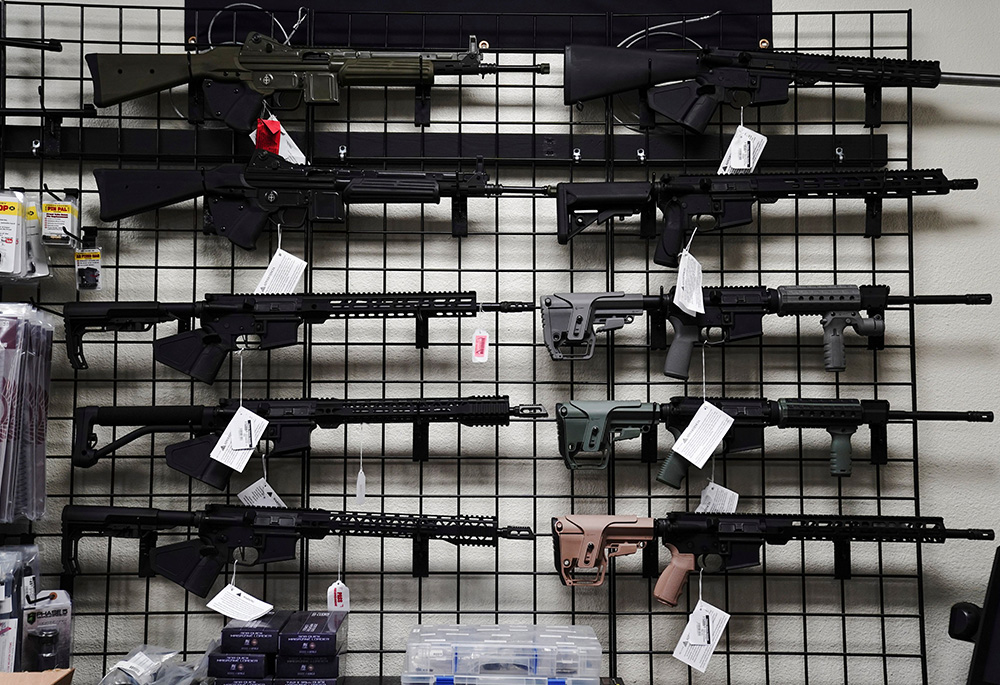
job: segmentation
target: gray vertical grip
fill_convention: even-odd
[[[851,437],[857,430],[857,426],[831,426],[826,429],[831,436],[831,447],[830,470],[832,476],[843,477],[850,477],[852,470],[852,456]]]
[[[684,457],[671,450],[664,459],[655,480],[675,489],[679,489],[683,480],[687,475],[689,463]]]
[[[833,314],[822,317],[821,323],[823,327],[824,343],[824,354],[825,370],[829,372],[843,372],[846,368],[846,354],[843,334],[848,323],[844,317]]]
[[[668,349],[664,365],[664,375],[681,380],[688,380],[690,364],[694,345],[699,342],[699,327],[695,324],[686,324],[678,317],[673,315],[668,317],[674,333],[671,343]]]

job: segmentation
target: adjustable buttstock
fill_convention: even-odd
[[[197,539],[153,548],[150,552],[150,568],[156,573],[180,585],[189,591],[201,597],[207,597],[216,579],[222,571],[226,560],[220,556],[214,548],[207,546]]]
[[[107,107],[129,100],[171,88],[189,82],[191,75],[187,54],[123,54],[99,53],[85,55],[94,85],[94,102],[97,107]]]
[[[102,221],[113,221],[202,196],[205,191],[203,172],[198,170],[96,169],[94,173],[98,188],[101,208],[100,217]]]
[[[209,384],[214,382],[222,365],[230,351],[218,337],[202,329],[198,329],[173,335],[154,341],[154,359],[196,379]]]

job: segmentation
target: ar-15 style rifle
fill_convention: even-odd
[[[789,100],[789,86],[807,87],[822,83],[862,85],[866,96],[865,127],[881,126],[881,92],[884,87],[936,88],[939,84],[1000,87],[1000,76],[942,72],[937,61],[744,50],[729,50],[711,47],[693,51],[658,52],[598,46],[569,45],[564,52],[564,100],[566,105],[631,91],[640,91],[639,124],[645,127],[654,126],[656,113],[694,133],[702,133],[719,106],[724,102],[736,107],[784,104]]]
[[[202,512],[175,511],[141,508],[69,505],[63,509],[62,561],[63,565],[62,587],[70,590],[74,575],[79,574],[78,548],[80,539],[86,536],[139,539],[139,575],[144,578],[159,574],[204,598],[226,564],[233,561],[236,550],[255,550],[256,554],[240,560],[240,565],[256,565],[295,559],[299,539],[322,539],[329,535],[344,535],[413,539],[413,577],[426,577],[428,573],[428,541],[438,538],[455,545],[496,546],[499,538],[526,540],[535,538],[528,527],[499,527],[493,516],[435,516],[431,515],[325,511],[321,509],[289,509],[208,504]],[[197,537],[188,541],[156,546],[159,532],[183,527],[195,528]]]
[[[561,183],[557,185],[557,237],[560,244],[566,244],[576,235],[591,225],[614,218],[640,214],[640,236],[651,239],[657,235],[656,216],[657,207],[664,213],[664,220],[654,257],[654,263],[673,268],[678,266],[680,252],[692,230],[723,229],[752,224],[755,203],[773,203],[780,199],[863,198],[866,206],[865,238],[881,237],[882,198],[904,199],[922,195],[942,195],[954,190],[976,189],[978,185],[977,179],[949,180],[940,169],[925,170],[904,170],[813,172],[735,175],[665,175],[652,182],[613,182]],[[708,217],[712,221],[698,222],[698,217]]]
[[[703,288],[704,314],[689,315],[674,303],[675,287],[668,294],[648,295],[618,292],[588,293],[558,293],[540,298],[544,340],[553,360],[585,360],[593,357],[597,333],[618,330],[646,312],[650,318],[650,348],[667,350],[663,373],[674,378],[688,380],[691,355],[695,345],[717,344],[763,336],[763,317],[768,314],[783,316],[819,316],[823,333],[825,370],[833,372],[845,371],[846,365],[844,330],[850,328],[868,339],[868,349],[884,349],[885,312],[888,307],[914,305],[984,305],[993,303],[990,294],[910,296],[890,296],[888,286],[827,285],[823,286],[781,286],[774,288],[748,286]],[[673,331],[671,343],[667,345],[666,328],[668,321]]]
[[[948,529],[939,517],[832,516],[810,515],[708,514],[673,512],[662,518],[603,515],[570,515],[551,519],[556,570],[563,584],[571,586],[598,586],[603,583],[610,558],[632,554],[642,549],[644,576],[656,578],[658,567],[658,541],[670,550],[672,558],[657,580],[653,593],[657,600],[670,606],[677,606],[689,573],[700,569],[710,573],[760,566],[760,549],[763,544],[785,544],[791,540],[825,540],[834,543],[834,576],[839,579],[851,578],[850,543],[855,542],[943,543],[949,539],[994,540],[994,531],[977,529]]]
[[[468,236],[468,197],[554,196],[554,188],[509,186],[491,184],[480,157],[473,172],[396,171],[336,167],[330,168],[295,164],[265,150],[256,150],[247,164],[225,164],[209,169],[96,169],[94,173],[100,198],[102,221],[112,221],[204,196],[204,233],[224,236],[241,248],[254,250],[258,237],[270,222],[286,227],[301,227],[307,222],[319,224],[341,224],[346,221],[348,205],[356,204],[387,204],[440,203],[442,198],[452,198],[452,236]]]
[[[665,404],[631,401],[587,401],[573,400],[557,404],[555,411],[560,452],[568,468],[606,468],[610,457],[610,448],[613,442],[642,437],[642,462],[655,463],[657,459],[656,426],[661,423],[677,438],[690,423],[704,401],[708,401],[733,418],[734,422],[722,444],[722,454],[762,449],[764,442],[764,428],[770,426],[781,428],[823,428],[831,435],[830,470],[832,476],[851,476],[851,437],[862,425],[867,425],[871,433],[871,463],[877,465],[887,464],[887,424],[922,420],[943,421],[991,422],[995,416],[989,411],[913,411],[891,410],[887,400],[785,398],[774,400],[759,398],[701,398],[677,396]],[[671,450],[661,466],[656,480],[678,489],[690,463]]]
[[[415,125],[425,126],[430,124],[430,92],[438,76],[486,75],[507,72],[547,74],[549,64],[523,65],[502,65],[485,63],[475,36],[469,36],[469,48],[466,52],[427,50],[410,51],[290,46],[256,32],[251,32],[242,46],[219,46],[202,53],[166,54],[126,54],[92,53],[85,56],[94,84],[94,100],[97,107],[106,107],[194,81],[201,81],[201,90],[208,113],[238,131],[248,131],[255,127],[266,97],[270,109],[276,111],[296,109],[302,102],[339,105],[341,88],[352,86],[413,86],[416,90]]]
[[[269,456],[275,456],[306,452],[311,448],[311,432],[317,428],[333,429],[348,424],[413,423],[413,461],[428,460],[429,423],[449,422],[469,426],[508,426],[512,417],[531,419],[547,417],[542,405],[511,405],[507,395],[456,398],[372,399],[289,399],[245,400],[223,399],[215,406],[82,407],[76,410],[72,460],[74,466],[89,467],[142,436],[158,433],[192,433],[195,437],[167,445],[164,456],[168,466],[218,489],[226,488],[234,470],[210,456],[224,430],[241,406],[268,421],[263,437],[270,445]],[[97,447],[96,425],[141,427],[101,447]]]
[[[330,319],[412,318],[416,319],[416,348],[428,348],[428,321],[434,318],[475,316],[478,312],[527,312],[536,309],[532,302],[479,303],[475,292],[437,292],[431,293],[265,295],[235,294],[207,294],[204,301],[193,303],[128,302],[68,302],[63,310],[69,359],[74,369],[88,369],[83,352],[83,335],[88,332],[149,330],[156,323],[178,321],[178,333],[153,341],[154,359],[206,383],[212,383],[229,353],[237,350],[252,335],[260,340],[252,346],[266,351],[296,344],[300,325],[322,323]],[[192,329],[193,319],[198,319],[199,327]]]

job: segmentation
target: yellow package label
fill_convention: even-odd
[[[21,214],[22,210],[22,206],[20,202],[4,201],[0,201],[0,215],[9,215],[16,216]]]
[[[75,253],[75,260],[79,262],[97,259],[100,259],[101,255],[100,251],[79,251]]]
[[[28,205],[26,212],[26,219],[29,221],[38,221],[38,216],[37,209],[34,203]]]
[[[57,203],[47,202],[42,204],[42,212],[45,214],[63,214],[68,216],[77,217],[79,216],[78,210],[73,204],[67,203]]]

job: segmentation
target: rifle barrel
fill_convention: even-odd
[[[946,421],[989,422],[993,422],[994,418],[993,412],[989,411],[914,411],[891,410],[888,413],[888,421],[893,422],[915,420]]]
[[[940,84],[949,85],[977,86],[992,87],[1000,87],[1000,75],[975,74],[967,73],[942,73],[939,82]]]
[[[550,65],[546,63],[531,65],[500,65],[493,63],[481,64],[479,68],[482,74],[506,72],[511,72],[547,74],[550,72]]]
[[[933,295],[911,296],[888,296],[887,300],[887,304],[891,306],[907,305],[911,304],[920,305],[953,305],[957,304],[962,305],[987,305],[992,304],[992,294],[966,294],[964,295]]]

